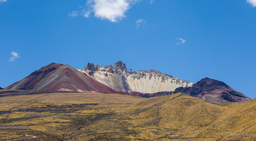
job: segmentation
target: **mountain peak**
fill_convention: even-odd
[[[185,88],[181,87],[176,89],[174,93],[176,93],[181,92],[186,93],[192,96],[197,97],[209,102],[217,103],[236,102],[241,102],[248,101],[250,98],[247,97],[241,93],[233,89],[222,81],[220,81],[206,77],[202,79],[196,83],[191,87]]]
[[[84,70],[97,71],[99,68],[100,67],[96,64],[94,67],[94,63],[88,63],[86,68],[84,68]]]
[[[93,92],[97,92],[112,93],[116,92],[114,90],[82,73],[68,65],[59,64],[53,63],[50,64],[34,72],[30,75],[23,79],[7,87],[6,89],[17,90],[31,90],[56,91],[65,91],[84,92],[90,91]]]
[[[206,77],[202,79],[198,82],[196,84],[200,86],[212,86],[210,87],[215,86],[219,86],[227,88],[230,88],[227,84],[221,81],[220,81]]]
[[[114,65],[115,70],[120,69],[122,71],[127,71],[126,64],[121,61],[117,61],[119,62],[115,63],[115,67]]]
[[[64,64],[55,63],[53,62],[49,64],[41,68],[49,68],[62,66]]]
[[[61,66],[63,66],[63,64],[51,63],[50,64],[43,67],[38,70],[35,71],[30,74],[32,75],[36,75],[46,72],[50,72],[60,67]]]
[[[80,71],[85,74],[104,84],[117,91],[119,91],[127,93],[133,92],[148,93],[155,93],[163,91],[174,91],[176,88],[181,87],[189,87],[193,85],[194,83],[179,79],[180,78],[175,78],[170,75],[165,74],[160,72],[156,70],[153,70],[145,71],[146,70],[132,71],[131,68],[128,72],[126,65],[123,61],[117,61],[114,66],[110,65],[106,66],[101,66],[98,70],[94,71],[95,66],[91,63],[88,64],[87,67]]]

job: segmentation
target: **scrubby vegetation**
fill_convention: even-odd
[[[212,104],[190,96],[181,93],[168,96],[151,98],[147,99],[143,98],[124,95],[112,94],[88,93],[42,93],[44,94],[18,95],[4,96],[0,97],[0,140],[80,140],[82,141],[87,140],[95,141],[104,140],[178,140],[210,141],[221,140],[256,140],[256,100],[251,100],[245,103],[221,104]]]

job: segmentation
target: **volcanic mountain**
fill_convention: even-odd
[[[34,90],[55,91],[72,91],[77,92],[96,91],[106,93],[115,93],[115,91],[107,86],[82,73],[68,65],[66,65],[60,64],[52,63],[48,65],[30,74],[30,75],[23,79],[5,88],[5,89],[18,90]]]
[[[161,96],[168,95],[181,92],[186,93],[192,96],[200,98],[206,101],[217,103],[228,102],[242,102],[247,101],[251,98],[246,97],[241,93],[236,91],[223,82],[208,78],[205,78],[196,83],[194,83],[179,79],[155,70],[145,71],[140,71],[136,72],[131,70],[127,71],[126,64],[119,60],[114,66],[110,65],[101,67],[92,63],[88,63],[84,70],[78,70],[85,74],[104,84],[117,91],[121,91],[133,96],[150,97]]]
[[[52,63],[32,73],[25,78],[5,88],[5,89],[18,90],[32,90],[55,91],[62,91],[85,92],[91,91],[106,93],[117,93],[130,95],[144,97],[150,97],[170,95],[181,92],[207,101],[215,103],[238,102],[248,101],[250,99],[241,93],[236,91],[223,82],[208,78],[205,78],[196,83],[189,82],[160,72],[155,70],[145,71],[140,71],[136,72],[131,70],[127,70],[125,63],[119,61],[113,66],[99,66],[92,63],[88,63],[87,67],[84,67],[85,70],[75,69],[68,65],[58,64]]]
[[[244,102],[250,100],[250,98],[246,97],[246,96],[239,92],[238,92],[223,82],[217,80],[211,79],[206,77],[206,78],[201,79],[200,81],[196,83],[191,87],[184,88],[182,87],[176,89],[173,93],[178,93],[180,92],[188,94],[192,96],[197,97],[206,101],[216,103],[236,102]]]
[[[156,93],[164,91],[174,91],[176,88],[181,87],[191,87],[194,83],[183,80],[173,77],[173,76],[162,73],[156,70],[145,71],[143,70],[136,72],[137,71],[132,71],[130,68],[129,72],[126,67],[126,64],[121,61],[118,61],[115,65],[115,66],[110,65],[108,66],[104,66],[99,68],[99,66],[92,63],[88,63],[87,67],[84,68],[84,70],[79,70],[83,73],[108,86],[113,89],[117,91],[121,91],[127,93],[137,92],[142,93]]]

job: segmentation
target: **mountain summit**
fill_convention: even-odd
[[[127,93],[135,92],[144,93],[155,93],[163,91],[174,91],[176,88],[181,87],[189,87],[193,85],[194,83],[179,79],[155,70],[145,71],[138,71],[138,72],[130,70],[128,71],[126,67],[126,64],[121,61],[119,61],[113,66],[111,65],[98,68],[93,65],[95,64],[89,63],[88,63],[87,67],[84,68],[84,70],[79,70],[83,73],[104,84],[108,86],[116,91],[119,91]]]
[[[22,89],[27,90],[31,90],[31,89],[35,90],[56,91],[72,91],[77,92],[96,91],[106,93],[112,93],[116,92],[112,89],[86,75],[81,73],[77,70],[68,65],[59,64],[53,63],[50,64],[32,73],[28,76],[22,80],[15,83],[5,88],[7,89],[18,90]]]
[[[201,79],[199,82],[195,83],[192,87],[184,88],[181,87],[176,89],[174,92],[174,93],[183,92],[181,93],[186,93],[192,96],[197,97],[206,101],[212,102],[216,103],[217,102],[223,103],[221,102],[242,102],[250,100],[250,98],[246,97],[246,96],[239,92],[238,92],[223,82],[217,80],[211,79],[206,77],[206,78]]]

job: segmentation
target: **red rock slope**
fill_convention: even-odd
[[[89,91],[93,92],[94,91],[106,93],[115,93],[116,91],[86,75],[80,72],[68,65],[58,64],[52,63],[30,74],[30,75],[23,79],[5,88],[5,89],[20,90],[22,89],[27,90],[31,90],[31,89],[35,90],[56,91],[64,91],[85,92]]]

